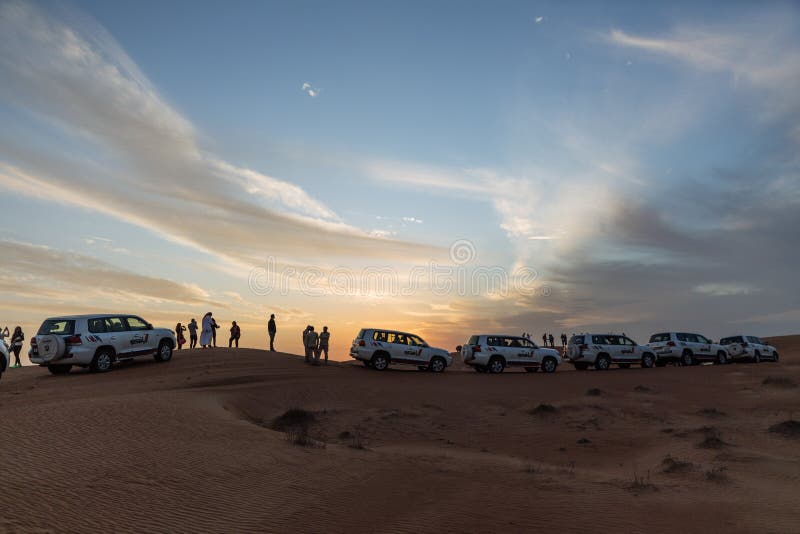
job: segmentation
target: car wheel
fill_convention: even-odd
[[[373,368],[379,371],[385,370],[389,366],[389,361],[388,357],[384,354],[377,354],[373,356],[371,364]]]
[[[645,353],[642,357],[641,363],[641,367],[644,368],[652,368],[655,364],[655,359],[653,355],[649,353]]]
[[[97,372],[107,372],[113,369],[114,353],[107,349],[102,349],[97,352],[91,364],[92,371]]]
[[[493,374],[497,374],[502,373],[505,367],[505,363],[503,359],[499,357],[495,356],[490,359],[488,366],[488,372]]]
[[[168,341],[164,340],[159,344],[158,349],[154,357],[156,361],[162,362],[166,362],[170,360],[172,356],[172,346]]]
[[[626,363],[622,363],[618,364],[618,367],[622,369],[628,369],[630,368],[630,364]]]
[[[447,366],[446,362],[443,358],[439,357],[434,357],[431,361],[428,368],[431,372],[438,373],[444,372]]]
[[[588,369],[588,363],[582,362],[578,363],[575,363],[573,364],[576,370],[582,371]]]
[[[557,365],[557,361],[553,357],[548,357],[543,360],[541,364],[541,368],[544,373],[552,373],[556,371]]]
[[[690,366],[694,364],[694,358],[690,350],[686,350],[682,353],[681,360],[681,364],[684,366]]]
[[[68,374],[73,366],[65,363],[61,365],[48,365],[48,369],[51,374],[58,375]]]
[[[538,368],[534,367],[527,367],[526,366],[525,371],[530,373],[534,373],[538,371]]]
[[[596,370],[608,370],[610,366],[610,359],[607,355],[602,355],[597,358],[595,365]]]
[[[717,354],[717,358],[715,363],[719,365],[724,365],[728,363],[729,363],[727,355],[724,351],[719,351]]]
[[[761,359],[761,356],[759,351],[757,351],[754,353],[754,357],[753,359],[755,363],[760,363]]]

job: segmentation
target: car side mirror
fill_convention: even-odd
[[[152,324],[151,323],[147,323],[147,328],[148,330],[152,330],[154,328]]]

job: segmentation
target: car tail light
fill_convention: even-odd
[[[36,347],[38,342],[37,341],[35,337],[33,337],[32,339],[31,337],[30,343],[32,347]]]
[[[676,346],[675,342],[673,341],[668,341],[666,345],[670,347],[672,347]]]
[[[473,352],[481,352],[481,347],[478,345],[474,346],[473,347]]]
[[[365,342],[363,339],[359,340],[358,345],[358,346],[363,347],[365,346]]]
[[[70,336],[65,339],[65,343],[68,345],[81,345],[82,343],[81,336],[79,335],[72,335],[74,336]]]

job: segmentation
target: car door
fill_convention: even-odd
[[[431,348],[423,339],[417,336],[409,334],[410,335],[406,335],[409,347],[406,353],[410,356],[414,357],[418,365],[427,365],[430,363],[431,355]]]
[[[694,336],[695,338],[696,348],[694,352],[696,357],[706,360],[713,359],[715,355],[712,350],[711,342],[705,337],[696,333]]]
[[[105,317],[107,337],[108,341],[113,347],[117,355],[124,358],[130,352],[129,335],[127,328],[127,324],[122,317]]]
[[[635,363],[639,361],[641,357],[640,354],[640,350],[634,341],[624,336],[618,337],[619,355],[620,360],[629,363]]]
[[[157,341],[152,334],[150,325],[145,321],[139,317],[135,316],[126,316],[127,331],[129,336],[130,352],[131,355],[141,355],[153,353],[157,349],[155,345]]]
[[[746,339],[755,352],[757,350],[762,357],[768,357],[769,355],[768,349],[766,347],[759,338],[752,336],[747,336]]]
[[[405,334],[390,332],[388,335],[387,339],[390,350],[392,361],[398,363],[405,363],[407,364],[415,362],[414,353],[408,345]]]
[[[511,348],[513,349],[514,365],[527,366],[532,365],[534,360],[533,353],[535,345],[530,341],[521,337],[519,338],[513,338],[513,340],[516,344]]]

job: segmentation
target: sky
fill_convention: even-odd
[[[346,359],[350,342],[363,326],[407,330],[451,351],[474,333],[624,332],[643,344],[655,331],[692,330],[716,339],[738,332],[761,336],[798,333],[800,297],[796,275],[800,253],[800,4],[687,2],[213,2],[31,2],[0,0],[0,184],[4,199],[0,217],[0,326],[21,324],[30,338],[44,318],[73,313],[135,313],[166,328],[212,311],[225,332],[234,319],[242,326],[242,346],[265,348],[267,316],[277,314],[277,349],[300,353],[300,333],[307,324],[330,327],[334,359]]]

